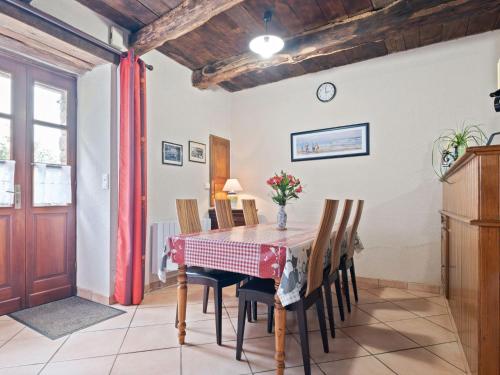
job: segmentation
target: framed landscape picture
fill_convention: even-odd
[[[369,123],[357,124],[316,130],[291,133],[291,162],[310,160],[369,155]]]
[[[181,145],[169,142],[163,141],[162,144],[162,163],[170,165],[181,166],[183,165],[183,146]]]
[[[206,145],[202,143],[191,141],[189,141],[189,161],[200,163],[206,163]]]

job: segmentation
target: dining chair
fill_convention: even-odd
[[[226,229],[231,228],[235,226],[234,220],[232,212],[231,201],[228,199],[215,199],[215,208],[217,221],[219,229]]]
[[[259,224],[259,221],[257,213],[256,204],[254,199],[243,199],[242,202],[243,212],[245,223],[245,225],[254,225]]]
[[[215,270],[210,270],[200,267],[192,267],[188,266],[186,272],[188,284],[192,284],[203,285],[207,288],[212,287],[214,291],[215,318],[216,326],[216,336],[217,344],[221,346],[222,330],[222,288],[240,283],[247,276],[230,272]],[[202,229],[199,217],[198,207],[196,199],[177,199],[176,202],[178,218],[181,234],[189,234],[202,232]],[[178,321],[178,314],[176,314],[176,328]],[[206,314],[206,306],[204,301],[204,311]]]
[[[331,286],[334,282],[340,317],[343,322],[345,319],[339,273],[341,254],[341,245],[344,238],[347,226],[352,208],[353,202],[352,200],[345,200],[343,210],[339,224],[334,227],[330,241],[331,253],[330,264],[324,269],[323,278],[323,285],[330,328],[331,336],[335,337],[333,306]]]
[[[322,292],[324,260],[326,250],[329,245],[332,230],[338,206],[338,201],[326,199],[319,228],[308,258],[307,282],[300,292],[300,300],[287,306],[286,309],[297,313],[304,368],[305,375],[311,374],[307,321],[307,310],[314,305],[316,306],[324,352],[328,354],[329,350]],[[272,279],[260,279],[256,278],[249,281],[240,288],[238,314],[236,359],[240,360],[242,355],[246,311],[251,301],[257,301],[273,307],[276,290]]]
[[[347,308],[349,313],[351,312],[351,304],[349,290],[348,277],[347,270],[349,269],[351,276],[351,280],[355,301],[358,302],[358,294],[354,262],[354,249],[356,236],[362,213],[364,204],[364,200],[358,200],[355,215],[352,224],[348,228],[346,236],[347,236],[347,250],[341,259],[340,268],[342,275],[342,281]]]

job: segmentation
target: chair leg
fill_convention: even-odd
[[[354,265],[354,261],[352,261],[352,264],[350,268],[351,280],[352,285],[353,289],[354,297],[355,297],[355,301],[358,302],[358,293],[356,279],[355,269]]]
[[[248,305],[246,310],[247,314],[247,320],[248,322],[252,322],[252,305],[250,301],[248,301]]]
[[[258,314],[257,307],[257,301],[252,301],[252,315],[253,321],[257,321],[257,312]]]
[[[308,338],[307,318],[304,304],[300,300],[297,310],[297,316],[299,328],[301,345],[302,351],[304,371],[305,375],[311,375],[310,358]]]
[[[338,306],[341,319],[343,321],[345,320],[344,309],[342,295],[339,276],[335,281],[336,297],[337,295]]]
[[[176,306],[176,311],[175,324],[175,328],[178,328],[178,303]]]
[[[247,307],[248,303],[244,299],[240,297],[239,300],[238,315],[237,338],[236,359],[241,361],[241,356],[243,343],[245,324]]]
[[[351,313],[351,306],[349,290],[348,279],[347,270],[344,263],[344,267],[342,267],[342,272],[341,270],[342,277],[342,281],[347,308],[348,312]]]
[[[203,313],[207,314],[207,310],[209,295],[209,290],[210,290],[209,286],[204,286],[203,301]]]
[[[239,297],[239,291],[241,284],[241,282],[238,282],[236,285],[236,286],[235,290],[236,288],[235,296],[238,297]]]
[[[316,301],[316,307],[322,340],[324,352],[327,353],[329,352],[329,348],[328,341],[326,324],[325,315],[324,311],[323,296],[321,288],[319,290],[320,294],[320,298]],[[335,337],[335,331],[333,327],[332,333],[332,337]]]
[[[216,336],[217,344],[221,346],[222,328],[222,288],[218,287],[214,287],[214,292],[215,312],[216,332]]]
[[[271,334],[272,332],[273,323],[274,317],[274,307],[271,305],[269,305],[268,308],[268,315],[267,320],[268,318],[267,327],[267,332]]]
[[[329,283],[328,277],[324,277],[323,281],[323,285],[325,296],[327,311],[330,328],[332,338],[333,337],[335,337],[334,319],[333,312],[333,306],[331,288],[330,281]]]

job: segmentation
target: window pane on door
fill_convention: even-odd
[[[59,129],[35,124],[34,129],[34,154],[33,161],[36,163],[40,163],[64,165],[67,165],[67,131],[63,129]]]
[[[67,91],[52,87],[39,83],[35,83],[34,88],[34,119],[40,121],[62,125],[66,125],[67,121]]]
[[[11,124],[9,119],[0,118],[0,160],[10,159],[11,153]]]
[[[6,73],[0,71],[0,113],[11,114],[11,78],[10,74]]]

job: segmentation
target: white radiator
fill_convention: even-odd
[[[168,246],[168,237],[179,234],[180,230],[177,220],[172,220],[158,223],[153,223],[151,227],[151,243],[152,265],[152,270],[156,270],[160,279],[164,279],[164,275],[165,271],[175,270],[177,269],[177,265],[167,261],[167,266],[166,270],[162,269],[162,263],[165,247]],[[201,221],[203,231],[207,231],[211,229],[211,222],[210,218],[203,218]]]

